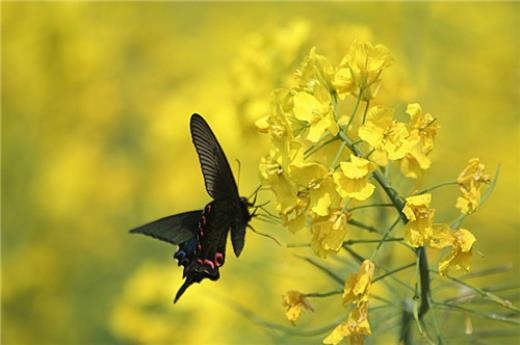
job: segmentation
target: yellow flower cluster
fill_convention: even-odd
[[[439,270],[442,275],[446,275],[453,269],[461,269],[466,271],[470,271],[471,263],[472,247],[476,239],[472,233],[465,229],[452,230],[449,225],[443,224],[433,224],[433,218],[435,213],[434,209],[430,208],[431,198],[431,194],[423,194],[421,195],[413,196],[406,199],[406,203],[403,212],[408,220],[405,232],[405,239],[414,247],[428,246],[434,248],[441,248],[452,247],[452,252],[449,257],[443,260],[439,264]]]
[[[348,223],[360,224],[358,220],[349,218],[356,208],[396,206],[406,222],[404,240],[414,247],[451,248],[451,252],[439,262],[439,273],[446,276],[453,270],[470,270],[472,250],[476,237],[466,229],[453,229],[448,225],[434,223],[435,209],[431,207],[432,197],[430,190],[453,182],[445,183],[410,196],[405,200],[389,181],[391,160],[399,165],[403,177],[417,179],[431,166],[430,154],[434,147],[439,126],[435,118],[417,103],[408,104],[404,114],[406,121],[398,120],[393,108],[379,104],[371,105],[381,86],[382,72],[393,63],[387,47],[366,42],[354,41],[336,67],[313,47],[295,73],[290,87],[280,88],[272,93],[269,114],[256,121],[257,130],[270,136],[271,146],[269,153],[261,158],[259,169],[263,185],[269,187],[276,197],[276,207],[283,224],[292,232],[307,228],[311,234],[310,247],[316,255],[323,258],[338,253],[349,236]],[[368,292],[374,276],[374,262],[365,259],[358,273],[349,274],[343,293],[343,303],[352,307],[347,319],[339,324],[324,340],[324,344],[337,344],[347,336],[352,344],[362,344],[371,331],[368,319]],[[474,212],[479,205],[481,184],[489,182],[489,177],[483,173],[484,167],[478,159],[472,159],[456,181],[463,193],[456,205],[465,215]],[[290,291],[283,298],[283,305],[287,307],[287,318],[292,322],[299,318],[303,310],[313,310],[300,292]],[[365,202],[375,194],[376,182],[390,200],[391,204],[372,204],[348,207],[351,202]],[[352,107],[351,115],[344,114],[347,107]],[[387,232],[382,241],[387,240]]]
[[[310,229],[312,234],[312,248],[318,256],[325,257],[338,251],[347,234],[346,228],[348,216],[343,210],[344,202],[348,199],[365,200],[373,194],[375,187],[368,179],[376,166],[370,160],[352,155],[349,161],[342,151],[338,151],[338,136],[342,126],[337,115],[338,98],[343,99],[349,95],[367,100],[372,98],[379,88],[382,70],[390,65],[391,59],[388,50],[382,45],[373,46],[369,43],[354,42],[338,66],[334,67],[326,57],[317,53],[316,48],[312,48],[295,73],[292,86],[275,90],[272,94],[270,110],[269,114],[256,121],[256,126],[259,131],[269,135],[272,145],[269,154],[262,158],[259,167],[263,183],[269,186],[276,196],[277,202],[277,209],[285,226],[292,232],[305,228]],[[320,152],[321,156],[314,155],[312,160],[308,158],[323,145],[326,140],[329,147]]]
[[[436,134],[439,127],[431,114],[422,112],[421,106],[416,103],[408,105],[406,112],[410,118],[409,123],[404,123],[394,120],[394,113],[393,109],[382,106],[374,106],[369,109],[367,113],[367,121],[359,129],[358,133],[360,138],[370,145],[374,150],[371,159],[379,165],[386,166],[389,160],[400,160],[401,164],[401,169],[404,175],[411,178],[416,178],[420,176],[422,172],[430,167],[431,162],[427,155],[432,151]]]
[[[369,260],[365,260],[361,265],[358,273],[350,273],[345,283],[343,298],[343,304],[353,304],[354,308],[349,314],[347,320],[340,323],[323,341],[324,344],[337,344],[345,337],[349,337],[351,345],[360,345],[364,344],[365,336],[371,334],[370,325],[368,321],[368,294],[373,279],[375,267],[373,262]]]
[[[392,59],[386,47],[365,42],[354,41],[338,66],[334,66],[325,56],[318,54],[316,48],[312,48],[295,73],[290,87],[276,89],[271,96],[270,113],[256,121],[258,131],[269,135],[272,145],[269,153],[260,160],[260,172],[263,183],[271,188],[277,199],[277,209],[285,226],[293,232],[306,228],[312,231],[312,248],[317,255],[323,257],[337,252],[347,234],[346,228],[348,215],[341,214],[347,201],[353,199],[360,201],[366,200],[374,193],[375,187],[370,181],[372,173],[380,166],[386,166],[389,160],[399,160],[405,176],[416,178],[432,164],[427,155],[433,150],[434,140],[438,127],[432,115],[423,112],[419,104],[410,104],[406,111],[410,119],[407,123],[395,121],[393,109],[379,105],[369,108],[369,103],[380,89],[382,72],[391,65]],[[371,150],[370,156],[362,157],[353,153],[349,156],[348,152],[340,142],[342,133],[346,133]],[[341,105],[339,101],[349,97],[354,98],[356,105],[352,116],[339,115]],[[367,102],[363,120],[354,131],[350,128],[361,101]]]

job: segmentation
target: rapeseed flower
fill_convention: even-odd
[[[339,210],[329,216],[321,217],[312,220],[311,231],[312,236],[311,243],[311,248],[317,256],[325,258],[329,255],[334,255],[340,250],[347,234],[347,225],[348,215]]]
[[[365,200],[372,195],[376,187],[368,181],[371,173],[374,169],[373,163],[363,158],[357,157],[352,154],[350,162],[340,162],[340,171],[334,173],[334,180],[337,187],[337,191],[343,198],[350,197],[359,200]]]
[[[406,198],[406,204],[402,211],[408,220],[405,231],[405,238],[412,246],[417,247],[425,245],[432,235],[432,221],[434,216],[435,210],[430,208],[429,206],[431,202],[431,194],[423,194]]]
[[[490,179],[488,175],[484,173],[485,166],[483,165],[477,157],[469,160],[468,164],[460,174],[457,179],[462,196],[458,197],[456,207],[464,214],[470,214],[476,211],[480,203],[481,194],[480,193],[480,188],[483,183],[489,183]]]
[[[287,307],[286,316],[289,321],[294,325],[295,321],[300,317],[303,311],[307,310],[314,311],[312,306],[307,302],[302,293],[294,290],[290,290],[285,293],[282,297],[282,305]]]
[[[397,160],[403,158],[407,152],[410,146],[409,139],[409,132],[405,124],[395,121],[393,118],[394,111],[390,108],[381,106],[373,106],[368,110],[366,123],[360,127],[358,131],[359,137],[373,147],[375,151],[370,158],[380,165],[385,166],[389,160]]]
[[[361,302],[352,311],[349,315],[347,320],[339,324],[323,341],[324,344],[331,344],[335,345],[341,342],[344,337],[349,337],[350,343],[352,345],[364,345],[365,336],[372,334],[371,333],[370,325],[368,319],[368,302]]]

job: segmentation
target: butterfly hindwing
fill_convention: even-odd
[[[166,242],[178,245],[195,237],[197,230],[200,217],[202,213],[202,210],[197,210],[165,217],[130,230],[131,233],[140,233]]]

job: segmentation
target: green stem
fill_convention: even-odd
[[[393,274],[401,271],[411,267],[415,266],[415,262],[413,262],[409,264],[392,270],[385,273],[373,279],[372,283],[374,283],[378,281],[379,280],[384,279],[384,278]]]
[[[383,241],[384,240],[373,239],[375,240],[348,240],[343,242],[343,244],[349,245],[358,244],[375,243],[379,243]],[[400,241],[405,240],[402,238],[387,238],[384,242]]]
[[[506,322],[511,324],[520,325],[520,320],[509,318],[506,316],[498,314],[486,314],[477,312],[471,309],[465,308],[458,305],[451,304],[447,303],[441,303],[432,301],[432,305],[438,307],[441,309],[448,309],[462,312],[482,317],[498,321]]]
[[[348,123],[347,124],[345,128],[345,130],[346,132],[353,121],[357,112],[361,99],[362,95],[361,88],[358,96],[352,113]]]
[[[305,297],[312,298],[316,298],[327,297],[340,294],[343,293],[343,290],[335,290],[331,291],[322,293],[306,293],[302,295]]]
[[[342,286],[343,286],[344,282],[343,279],[326,267],[322,265],[310,258],[302,256],[297,255],[295,256],[299,258],[306,261],[320,270],[330,277],[331,279],[335,281]]]
[[[333,137],[328,139],[328,140],[321,142],[317,145],[312,146],[305,152],[304,153],[304,158],[306,159],[316,152],[322,148],[335,141],[339,139],[335,136]]]
[[[370,225],[367,225],[354,219],[350,219],[346,222],[349,224],[359,228],[364,229],[370,232],[377,233],[379,233],[378,229]]]
[[[391,207],[395,206],[393,204],[385,203],[376,203],[374,204],[362,205],[354,207],[347,209],[347,212],[351,212],[355,210],[366,208],[381,207]]]
[[[362,120],[362,124],[365,124],[367,114],[370,102],[369,99],[366,103]]]
[[[423,194],[427,193],[444,186],[453,185],[458,185],[457,181],[449,181],[451,182],[446,182],[438,184],[420,191],[415,193],[417,195]]]
[[[394,222],[385,232],[382,239],[380,241],[378,245],[373,252],[370,257],[370,260],[373,261],[378,252],[392,231],[399,222],[400,221],[400,217],[397,217],[397,218]]]
[[[337,152],[334,160],[331,166],[330,167],[331,170],[336,170],[337,167],[339,163],[339,161],[346,145],[343,141],[342,141],[339,148]]]
[[[450,280],[456,283],[466,287],[472,290],[477,293],[482,297],[494,302],[502,306],[507,309],[515,312],[520,314],[520,308],[516,307],[509,301],[505,300],[494,294],[490,292],[471,285],[461,280],[454,277],[448,276],[444,276],[440,275],[439,271],[434,269],[430,269],[430,271],[442,277]]]

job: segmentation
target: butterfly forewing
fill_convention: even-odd
[[[190,125],[192,139],[198,154],[208,194],[214,199],[230,199],[238,203],[239,197],[237,187],[229,164],[215,136],[206,121],[199,114],[193,114],[191,118]]]

